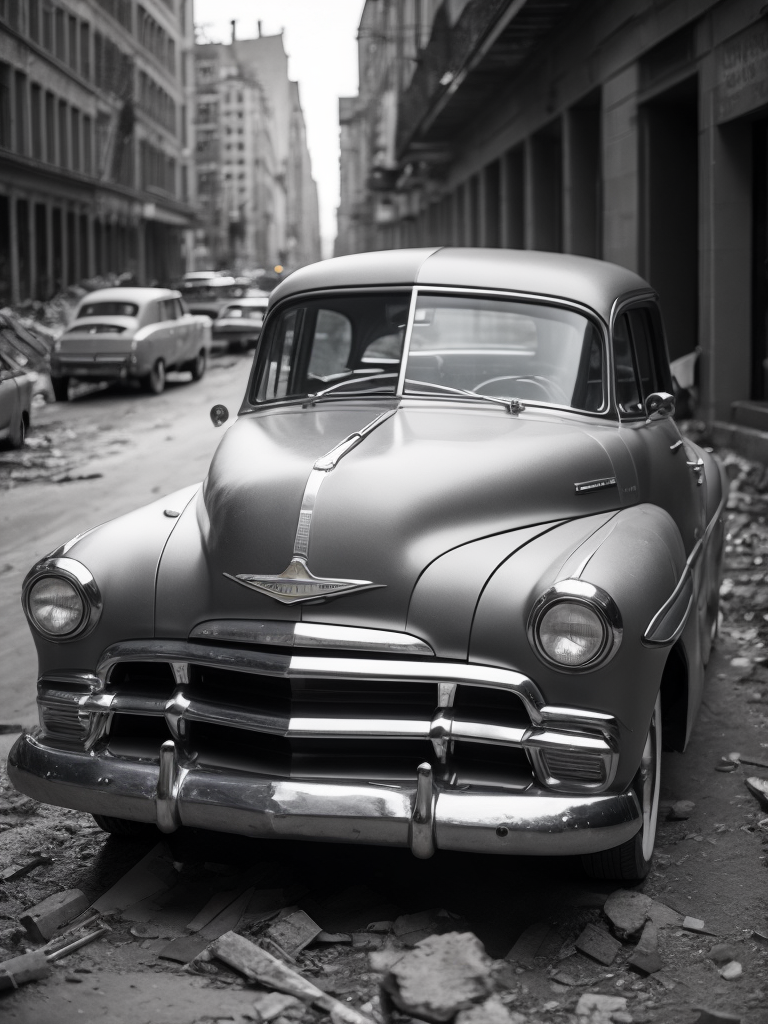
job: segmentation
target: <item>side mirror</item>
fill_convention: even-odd
[[[675,411],[675,396],[666,392],[651,393],[646,399],[645,404],[645,410],[647,415],[648,421],[660,420],[672,417]]]
[[[222,404],[215,404],[210,411],[210,417],[214,427],[220,427],[229,419],[229,412],[227,407]]]

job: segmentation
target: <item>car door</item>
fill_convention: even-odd
[[[176,298],[172,300],[176,323],[177,346],[179,363],[185,363],[194,358],[196,354],[196,342],[194,326],[194,321],[185,312],[180,299]]]
[[[0,354],[0,440],[5,440],[11,435],[21,414],[19,389],[17,385],[15,368]]]
[[[638,500],[663,507],[676,522],[688,556],[705,529],[706,481],[698,449],[682,436],[673,418],[652,419],[647,416],[645,404],[650,394],[671,391],[671,379],[659,312],[654,302],[646,301],[629,305],[620,310],[613,327],[614,387],[621,420],[621,435],[635,463],[638,481]]]

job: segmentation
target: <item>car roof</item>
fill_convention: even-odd
[[[119,301],[140,304],[155,300],[176,298],[180,297],[180,291],[162,288],[148,288],[118,287],[98,290],[89,293],[81,299],[81,305],[95,301]]]
[[[630,270],[605,261],[585,257],[531,250],[445,247],[379,251],[343,256],[316,263],[297,270],[277,286],[272,293],[272,304],[289,296],[312,290],[349,287],[428,285],[514,291],[571,300],[588,306],[609,322],[612,305],[617,297],[632,292],[652,290],[647,282]]]

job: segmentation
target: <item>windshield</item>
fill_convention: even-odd
[[[103,301],[99,302],[93,302],[84,304],[79,310],[78,317],[111,316],[115,316],[136,317],[138,313],[138,305],[134,303],[118,301]]]
[[[598,413],[604,406],[604,363],[601,333],[589,318],[572,310],[514,300],[458,295],[420,293],[417,299],[402,392],[436,400],[513,399],[525,403],[550,404]],[[329,393],[338,398],[351,395],[395,393],[398,387],[411,291],[393,293],[330,296],[289,305],[270,320],[255,380],[255,402]]]
[[[201,284],[197,283],[190,285],[185,284],[182,289],[185,299],[190,302],[217,300],[225,300],[229,298],[242,298],[245,294],[246,289],[243,285],[230,284],[218,285],[213,282]]]

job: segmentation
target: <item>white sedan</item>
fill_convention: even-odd
[[[159,394],[164,390],[167,370],[190,371],[193,381],[199,380],[205,372],[211,346],[211,325],[209,317],[190,314],[179,291],[159,288],[112,288],[91,292],[82,299],[70,326],[56,343],[51,358],[51,378],[56,401],[67,401],[69,384],[71,380],[112,381],[136,379],[148,393]]]

